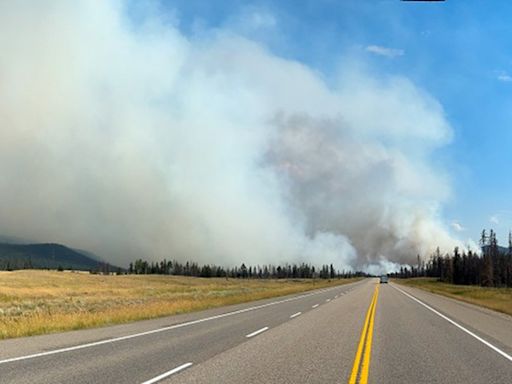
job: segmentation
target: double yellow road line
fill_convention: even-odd
[[[373,334],[374,322],[377,303],[379,290],[379,284],[377,284],[375,288],[371,303],[366,316],[360,340],[358,346],[352,371],[349,380],[349,384],[356,384],[359,375],[359,384],[367,384],[369,371]]]

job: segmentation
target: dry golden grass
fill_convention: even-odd
[[[411,279],[394,279],[395,282],[405,285],[422,289],[434,293],[439,294],[459,300],[474,304],[507,314],[512,315],[512,289],[508,288],[489,288],[477,286],[447,284],[439,282],[431,278],[415,278]]]
[[[334,280],[249,280],[212,278],[208,279],[172,276],[138,275],[105,276],[79,273],[48,271],[25,270],[10,272],[0,272],[0,339],[101,326],[188,312],[278,296],[347,283],[356,279]]]

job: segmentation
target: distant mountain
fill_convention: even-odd
[[[93,253],[82,249],[76,248],[72,248],[72,250],[85,256],[89,257],[89,258],[98,262],[103,262],[103,261],[100,257]]]
[[[26,239],[13,236],[8,236],[0,234],[0,243],[19,244],[27,244],[34,243],[34,241],[30,241]]]
[[[38,269],[56,269],[60,267],[64,269],[85,270],[98,270],[101,265],[101,261],[91,254],[87,252],[72,249],[60,244],[51,243],[45,244],[15,244],[0,242],[0,270],[11,269],[33,268]]]

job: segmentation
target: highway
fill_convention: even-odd
[[[360,282],[312,292],[188,314],[110,327],[0,341],[0,383],[227,383],[507,383],[512,382],[512,317],[393,283],[379,285],[377,279],[367,279]]]

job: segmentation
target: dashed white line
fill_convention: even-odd
[[[312,308],[316,308],[320,305],[318,304],[316,304],[312,306]]]
[[[428,305],[411,295],[401,289],[397,287],[393,284],[392,287],[418,303],[419,304],[426,308],[447,321],[458,328],[471,336],[493,350],[507,359],[512,362],[512,356],[503,351],[464,327],[448,317],[444,315]]]
[[[252,311],[280,304],[319,294],[336,289],[336,287],[332,287],[285,299],[234,311],[195,320],[170,326],[133,334],[83,344],[37,353],[0,360],[0,364],[8,363],[35,358],[83,349],[120,341],[121,341],[171,330],[209,321]]]
[[[326,302],[330,302],[332,300],[330,299],[326,299]]]
[[[152,384],[157,382],[163,379],[187,368],[191,366],[194,363],[189,362],[182,365],[162,374],[142,383],[143,384]]]
[[[336,300],[338,297],[338,295],[336,295],[335,298]]]
[[[262,328],[258,330],[247,335],[246,334],[246,338],[250,338],[259,334],[263,332],[264,332],[269,329],[269,327],[266,327]]]
[[[302,314],[302,312],[298,312],[290,316],[290,319],[294,318]]]

